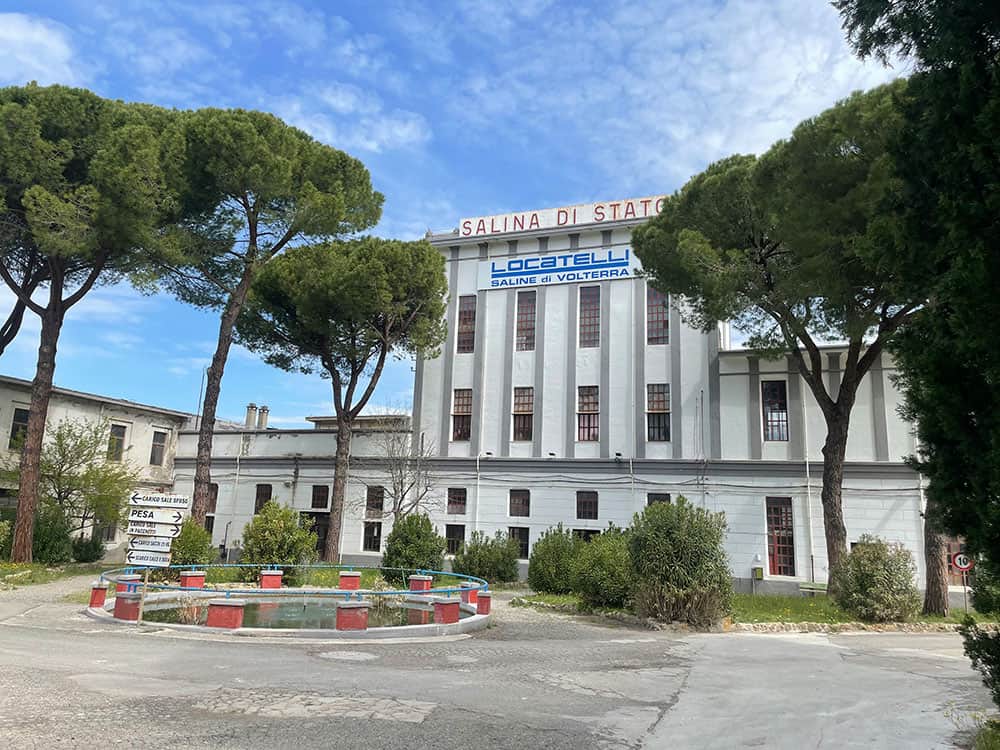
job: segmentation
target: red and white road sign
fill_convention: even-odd
[[[960,552],[954,554],[952,558],[952,564],[954,568],[961,572],[966,572],[972,569],[974,565],[973,558],[965,553]]]

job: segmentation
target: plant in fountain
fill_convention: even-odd
[[[311,564],[316,558],[317,535],[312,529],[312,520],[299,514],[292,508],[283,506],[272,500],[266,503],[260,511],[244,529],[242,562],[256,564],[252,567],[243,568],[245,580],[256,580],[262,566],[277,565],[284,570],[284,586],[295,586],[300,584],[304,571],[300,566]]]

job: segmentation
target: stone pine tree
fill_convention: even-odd
[[[359,239],[294,248],[270,263],[259,275],[238,328],[240,340],[274,366],[308,373],[317,372],[331,380],[337,427],[334,485],[324,559],[331,562],[338,557],[346,493],[353,424],[370,400],[389,356],[418,353],[433,357],[445,334],[444,314],[447,289],[443,256],[425,241],[409,242],[366,237]]]
[[[898,186],[885,144],[902,123],[897,99],[905,93],[901,83],[853,95],[822,114],[799,125],[789,139],[776,144],[760,158],[736,155],[711,165],[667,201],[661,214],[636,231],[633,242],[654,287],[685,298],[688,319],[710,331],[718,320],[730,319],[749,334],[748,347],[767,357],[788,351],[824,415],[827,431],[823,447],[822,500],[829,567],[834,569],[847,551],[842,506],[842,478],[851,412],[862,379],[881,355],[889,339],[923,301],[917,292],[901,287],[870,258],[877,250],[897,243],[897,227],[881,212],[882,203],[893,198]],[[820,345],[827,341],[844,341],[846,353],[840,386],[832,393],[824,379]]]
[[[995,3],[966,0],[835,0],[850,41],[861,57],[876,57],[889,64],[895,57],[905,59],[912,74],[908,82],[907,125],[891,148],[898,166],[903,192],[898,211],[905,228],[907,252],[883,253],[879,262],[901,280],[914,285],[933,284],[927,304],[896,339],[893,347],[909,416],[916,421],[920,448],[913,464],[928,478],[926,518],[932,538],[927,540],[928,569],[941,583],[928,582],[925,612],[942,613],[947,609],[947,569],[939,533],[944,530],[964,537],[971,552],[985,556],[981,563],[1000,571],[1000,355],[993,326],[1000,317],[1000,150],[1000,16]]]
[[[234,328],[254,278],[275,256],[296,243],[334,238],[370,227],[380,219],[382,195],[372,190],[369,174],[362,163],[341,151],[321,143],[269,114],[254,111],[206,109],[189,114],[186,129],[186,162],[183,177],[189,219],[177,225],[184,252],[173,259],[164,278],[168,288],[183,301],[221,311],[217,343],[208,371],[198,438],[192,516],[202,524],[209,503],[211,450],[222,377],[233,339]]]
[[[20,457],[18,503],[12,550],[13,561],[31,562],[34,521],[37,504],[41,453],[61,327],[68,312],[96,286],[128,276],[141,277],[150,255],[162,240],[158,231],[162,221],[176,210],[166,186],[163,164],[170,140],[170,115],[164,111],[105,100],[83,89],[32,86],[0,89],[0,223],[5,227],[0,239],[0,275],[21,305],[42,320],[35,377],[32,382],[28,422]],[[25,283],[25,269],[33,267],[39,275],[38,284]]]

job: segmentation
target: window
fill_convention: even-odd
[[[530,490],[510,490],[509,497],[509,515],[513,517],[530,517]]]
[[[526,527],[509,527],[509,537],[516,540],[519,545],[519,551],[518,555],[519,559],[528,559],[529,555],[529,529]]]
[[[592,529],[573,529],[573,536],[582,541],[587,542],[591,541],[594,537],[599,535],[602,532]]]
[[[453,395],[453,432],[452,437],[453,441],[469,441],[471,433],[472,389],[455,389]]]
[[[669,344],[669,328],[668,297],[661,292],[651,287],[647,287],[647,345]]]
[[[474,353],[475,339],[476,309],[477,299],[475,295],[466,295],[459,298],[457,337],[457,353]]]
[[[311,509],[327,509],[329,500],[329,486],[325,485],[312,485]]]
[[[532,441],[533,427],[533,387],[515,387],[514,391],[513,406],[513,441]]]
[[[792,502],[790,497],[768,497],[766,501],[767,540],[769,571],[771,575],[795,576],[794,541],[792,519]]]
[[[665,442],[670,441],[670,391],[669,384],[647,384],[647,440],[651,442]]]
[[[590,442],[599,440],[599,386],[578,386],[578,435],[577,440],[581,442]]]
[[[160,431],[154,431],[153,434],[151,451],[149,463],[154,466],[162,466],[164,462],[168,433]]]
[[[447,554],[458,554],[464,544],[465,534],[465,526],[460,524],[446,524],[446,536]]]
[[[381,552],[381,546],[382,522],[369,521],[364,523],[363,542],[363,551],[374,552]]]
[[[580,287],[579,298],[579,348],[591,348],[600,346],[600,287],[596,286]]]
[[[366,518],[381,518],[384,512],[385,490],[384,486],[368,486],[366,497]]]
[[[671,503],[671,495],[667,493],[652,492],[654,493],[647,493],[647,507],[656,503]]]
[[[254,515],[255,514],[259,513],[263,507],[272,497],[272,484],[256,484]]]
[[[126,431],[127,429],[125,425],[112,424],[110,428],[110,434],[108,446],[107,457],[108,461],[122,461],[125,447]]]
[[[576,494],[576,519],[598,520],[598,493],[593,491],[578,491]]]
[[[217,511],[217,505],[219,490],[219,485],[216,483],[210,483],[209,488],[209,503],[205,513],[210,514],[215,514]]]
[[[464,488],[449,488],[447,496],[447,513],[454,515],[463,515],[466,513],[467,499],[467,490]]]
[[[214,524],[215,516],[205,516],[204,529],[211,535],[214,530]]]
[[[25,408],[14,407],[8,447],[11,450],[19,449],[27,429],[29,410]]]
[[[108,523],[99,526],[94,530],[93,535],[99,538],[106,543],[114,542],[117,531],[117,524],[113,523]]]
[[[780,380],[778,381],[765,381],[761,382],[762,396],[762,403],[764,426],[764,441],[788,441],[788,416],[786,386],[786,381]]]
[[[516,319],[516,350],[521,351],[533,351],[535,347],[536,309],[536,291],[518,291],[517,296]]]

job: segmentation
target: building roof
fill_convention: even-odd
[[[66,397],[144,411],[187,419],[196,418],[195,414],[168,409],[161,407],[140,403],[124,399],[120,399],[58,387],[53,387],[52,394]],[[32,382],[28,380],[0,374],[0,384],[5,384],[30,390]]]

